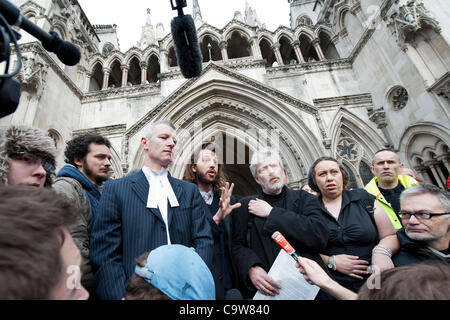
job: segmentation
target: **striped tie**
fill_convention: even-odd
[[[204,200],[206,204],[210,205],[212,201],[211,200],[211,195],[208,191],[203,197]]]

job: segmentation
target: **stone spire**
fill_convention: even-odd
[[[146,26],[152,26],[151,19],[151,9],[147,8],[147,17]]]
[[[155,31],[151,22],[151,9],[147,9],[147,16],[146,23],[142,28],[142,32],[140,41],[138,43],[138,47],[143,50],[150,45],[155,44],[156,44],[156,38]]]
[[[200,8],[198,1],[199,0],[194,0],[193,3],[193,18],[196,26],[198,27],[203,24],[203,20]]]
[[[257,15],[256,10],[252,9],[247,0],[245,0],[245,17],[244,19],[245,23],[251,26],[256,26],[261,27],[262,25]]]

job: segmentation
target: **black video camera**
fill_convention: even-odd
[[[69,66],[73,66],[79,63],[81,56],[79,49],[74,45],[67,41],[63,41],[56,32],[52,32],[48,33],[37,26],[21,14],[20,9],[10,2],[6,0],[0,0],[0,63],[6,61],[5,73],[0,75],[0,118],[6,116],[15,112],[19,103],[20,97],[20,84],[18,80],[14,78],[20,71],[22,65],[22,61],[20,49],[17,41],[21,36],[11,28],[11,24],[18,26],[42,42],[44,49],[48,51],[56,54],[60,61]],[[16,49],[18,63],[14,71],[9,74],[10,54],[10,46],[12,42]]]

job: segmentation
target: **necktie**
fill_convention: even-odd
[[[211,195],[208,191],[203,197],[204,200],[206,204],[210,205],[212,201],[211,200]]]

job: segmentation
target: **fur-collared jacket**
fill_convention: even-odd
[[[16,152],[27,152],[47,161],[56,167],[56,160],[57,152],[54,140],[43,131],[36,128],[25,126],[11,126],[9,127],[0,127],[0,184],[8,184],[8,172],[9,166],[8,161],[10,155]],[[44,187],[51,187],[53,179],[52,175],[47,174],[46,181]]]

